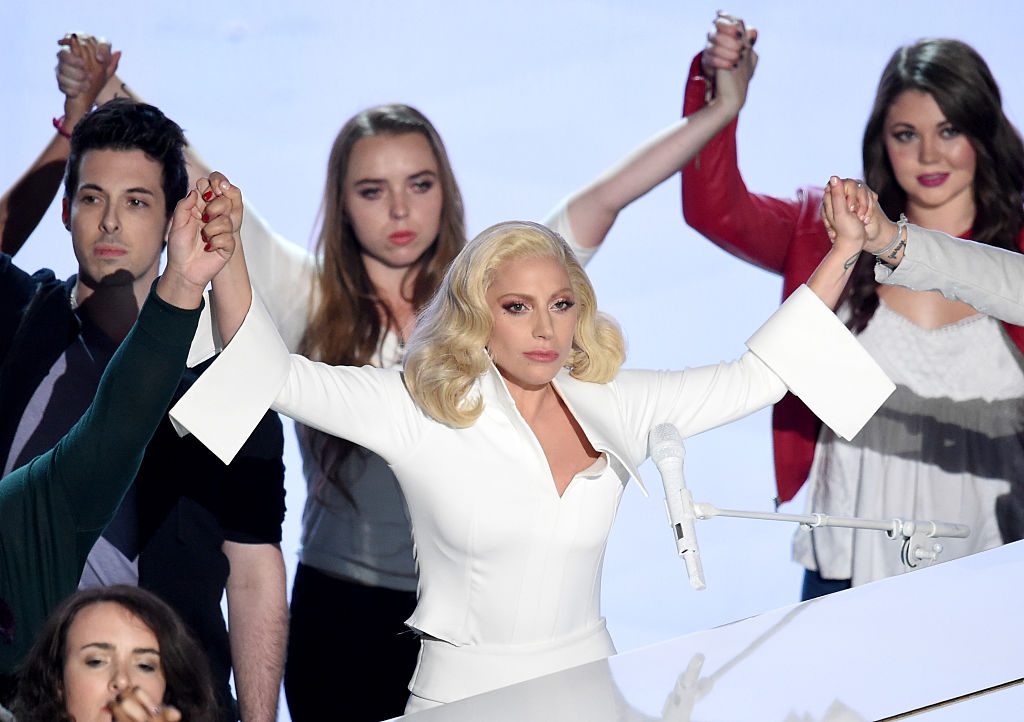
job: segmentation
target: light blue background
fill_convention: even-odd
[[[7,64],[0,128],[0,185],[10,186],[53,134],[49,119],[63,111],[53,74],[57,38],[73,30],[105,35],[124,53],[119,74],[138,92],[182,124],[202,157],[237,183],[274,228],[300,244],[311,240],[331,141],[346,118],[372,104],[399,100],[417,106],[434,121],[447,145],[465,198],[469,233],[509,218],[540,219],[555,202],[584,184],[646,137],[677,118],[689,59],[700,49],[718,4],[709,2],[468,2],[295,2],[83,3],[66,0],[0,6],[0,32]],[[1002,87],[1009,116],[1019,123],[1024,100],[1017,54],[1020,14],[1018,2],[863,1],[858,3],[750,2],[732,7],[760,29],[760,61],[740,128],[740,164],[750,188],[782,196],[834,174],[860,175],[860,135],[881,69],[895,47],[924,36],[954,36],[970,42],[986,57]],[[617,317],[628,334],[630,367],[674,368],[731,358],[779,301],[779,279],[733,259],[690,230],[681,219],[677,176],[624,211],[590,269],[603,309]],[[607,554],[603,592],[604,612],[621,651],[796,602],[802,570],[789,561],[790,525],[718,519],[698,525],[708,590],[691,592],[667,528],[656,469],[647,464],[643,471],[653,498],[628,490]],[[726,507],[771,510],[774,493],[768,411],[688,441],[687,476],[696,499]],[[28,270],[47,265],[68,276],[75,267],[56,203],[18,260]],[[288,432],[288,504],[284,548],[290,574],[294,568],[304,484],[292,434]]]

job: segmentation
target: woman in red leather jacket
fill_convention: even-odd
[[[1024,378],[1019,360],[1024,349],[1024,328],[999,323],[941,295],[875,284],[873,257],[864,254],[847,289],[842,311],[851,329],[897,384],[897,391],[858,437],[846,443],[827,432],[798,400],[789,395],[774,408],[773,441],[779,500],[790,500],[807,479],[811,482],[809,504],[817,511],[850,516],[931,518],[970,524],[971,538],[947,542],[941,559],[955,558],[1020,538],[1024,514],[1017,476],[1024,459]],[[932,39],[899,48],[884,68],[862,143],[865,180],[878,192],[883,210],[893,219],[903,214],[914,224],[1019,252],[1024,236],[1024,145],[1002,110],[1000,91],[983,59],[970,46],[956,40]],[[683,209],[688,224],[728,252],[783,277],[783,298],[790,294],[830,248],[820,217],[821,189],[804,187],[793,200],[749,193],[737,167],[735,119],[683,169]],[[804,599],[903,571],[897,546],[877,532],[821,529],[797,532],[793,557],[806,568]],[[714,97],[714,72],[753,63],[756,32],[737,18],[719,13],[704,51],[692,63],[685,93],[684,116],[696,112]]]

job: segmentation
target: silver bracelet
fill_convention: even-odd
[[[878,251],[872,252],[877,258],[891,252],[888,258],[895,259],[896,255],[906,244],[906,240],[905,231],[909,222],[902,212],[896,224],[897,228],[894,239],[887,245]]]

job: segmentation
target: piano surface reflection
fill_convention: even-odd
[[[1020,609],[1024,588],[1024,542],[1017,543],[689,635],[406,717],[417,722],[479,720],[555,720],[596,722],[742,720],[793,722],[849,722],[881,719],[919,710],[915,719],[942,721],[956,719],[1020,719],[1024,686],[1024,615]],[[686,599],[649,601],[678,604],[680,614],[686,613]]]

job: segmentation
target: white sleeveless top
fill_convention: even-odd
[[[1020,480],[1024,465],[1024,378],[1017,352],[996,320],[979,314],[937,329],[920,328],[882,303],[859,338],[860,342],[897,385],[897,390],[851,443],[837,438],[826,426],[821,430],[810,475],[809,510],[835,515],[886,519],[894,517],[939,520],[970,525],[972,534],[966,539],[943,539],[940,561],[951,560],[1002,544],[995,513],[996,499],[1009,492],[1010,480]],[[795,561],[829,579],[851,579],[855,585],[910,571],[900,561],[901,543],[878,531],[823,528],[797,531],[792,549]]]

